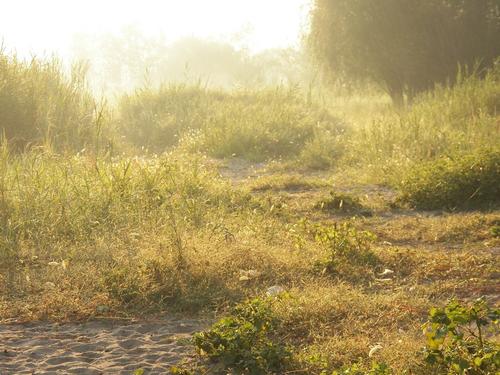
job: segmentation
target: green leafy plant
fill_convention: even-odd
[[[194,337],[194,342],[200,353],[207,356],[212,361],[218,363],[226,369],[231,369],[241,373],[256,375],[278,372],[283,369],[291,354],[289,350],[273,337],[273,332],[276,327],[277,323],[272,311],[270,300],[257,298],[237,306],[232,314],[223,318],[212,326],[208,331],[197,333]]]
[[[316,225],[311,229],[316,241],[326,249],[326,256],[315,265],[323,274],[338,274],[341,269],[349,269],[348,265],[355,266],[374,265],[378,260],[374,253],[370,250],[370,245],[376,236],[367,231],[361,231],[357,229],[349,222],[345,222],[341,224],[336,223],[332,226]]]
[[[188,368],[174,366],[169,369],[171,375],[194,375],[197,373],[195,371]]]
[[[494,225],[494,226],[490,228],[490,232],[492,236],[496,238],[500,237],[500,225]]]
[[[466,374],[473,375],[492,374],[500,368],[500,347],[497,343],[488,341],[485,334],[488,328],[498,329],[500,310],[490,308],[483,299],[479,299],[470,304],[464,305],[453,299],[445,308],[434,308],[430,310],[429,319],[424,326],[424,332],[427,338],[427,345],[424,351],[426,360],[430,364],[449,374]]]

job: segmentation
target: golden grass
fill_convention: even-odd
[[[498,304],[498,256],[499,240],[492,228],[500,222],[500,212],[426,212],[394,208],[397,192],[381,184],[396,180],[405,167],[457,148],[472,150],[490,145],[498,139],[496,111],[491,110],[490,98],[498,94],[498,80],[490,76],[484,85],[472,78],[455,91],[441,88],[432,96],[422,98],[411,110],[400,115],[387,108],[385,99],[368,99],[373,105],[366,119],[341,115],[340,101],[327,112],[308,107],[302,99],[287,91],[225,94],[181,87],[165,89],[158,93],[146,91],[123,99],[122,110],[132,131],[145,114],[142,110],[170,104],[173,114],[161,108],[165,122],[153,122],[153,133],[171,125],[167,138],[185,121],[194,126],[202,116],[205,134],[186,135],[179,148],[159,156],[135,156],[104,153],[57,154],[43,147],[14,155],[4,141],[0,154],[0,321],[75,320],[99,317],[141,317],[172,313],[220,317],[237,302],[264,294],[270,286],[281,285],[289,295],[277,304],[276,313],[282,324],[276,335],[293,346],[298,360],[308,357],[324,358],[330,369],[355,362],[370,364],[369,348],[379,342],[382,346],[375,359],[388,363],[398,374],[409,369],[417,374],[422,362],[416,354],[425,341],[420,329],[430,307],[442,305],[453,296],[468,300],[485,295],[492,304]],[[324,272],[317,266],[330,254],[328,245],[314,237],[314,227],[331,228],[349,221],[356,229],[372,231],[376,237],[368,250],[377,261],[352,264],[348,257],[338,259],[336,272]],[[217,162],[198,150],[230,157],[236,151],[254,161],[288,154],[263,172],[238,171],[223,174]],[[332,191],[360,202],[364,210],[341,211],[318,209]],[[338,123],[331,113],[360,122],[336,134]],[[465,117],[460,115],[461,103],[473,97],[480,98],[477,108],[466,106]],[[303,373],[319,373],[320,364],[310,363]],[[191,118],[188,104],[191,99],[198,103]],[[204,117],[207,106],[215,110],[216,117]],[[446,100],[454,101],[449,111],[443,114]],[[300,133],[289,139],[289,125]],[[365,106],[363,99],[348,105]],[[382,275],[385,269],[393,271],[388,278]],[[420,132],[420,124],[431,133]],[[311,172],[308,168],[328,170]]]

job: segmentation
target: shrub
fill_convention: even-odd
[[[324,247],[326,253],[323,259],[316,263],[316,267],[322,274],[339,275],[346,277],[359,276],[359,268],[363,268],[367,266],[372,266],[378,263],[378,259],[374,253],[370,250],[370,243],[374,240],[374,236],[371,232],[357,230],[350,222],[345,222],[341,224],[336,223],[332,226],[316,225],[309,229],[314,236],[317,242]],[[353,267],[358,269],[353,271]]]
[[[247,373],[253,375],[267,374],[281,371],[291,356],[289,350],[273,337],[273,331],[276,327],[277,322],[273,314],[270,300],[255,299],[237,306],[233,313],[214,324],[208,331],[199,333],[194,336],[194,342],[199,351],[215,362],[221,363],[226,369],[230,369],[240,373]]]
[[[342,133],[341,123],[327,113],[307,104],[295,90],[280,88],[272,90],[225,92],[185,86],[166,86],[156,90],[145,89],[123,97],[120,106],[120,130],[135,146],[150,148],[156,151],[162,151],[171,146],[177,145],[179,140],[194,131],[198,132],[195,147],[216,157],[226,157],[237,156],[256,161],[260,161],[270,158],[296,156],[305,144],[312,139],[317,131],[328,132],[334,135]]]
[[[399,201],[419,209],[444,209],[467,208],[496,204],[500,201],[500,150],[482,150],[474,153],[462,155],[458,154],[453,157],[444,157],[437,160],[414,166],[402,180],[399,187],[401,191]]]
[[[445,308],[435,308],[431,309],[428,322],[424,325],[424,332],[427,338],[427,345],[425,349],[426,362],[439,369],[440,373],[457,374],[466,374],[475,375],[496,373],[500,367],[500,347],[497,343],[488,341],[485,334],[486,330],[492,326],[498,327],[500,316],[500,310],[489,308],[482,298],[470,304],[464,305],[453,299]]]

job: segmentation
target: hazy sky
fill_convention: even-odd
[[[135,25],[147,35],[156,36],[163,34],[167,40],[174,40],[184,36],[192,36],[231,41],[243,35],[244,44],[254,51],[275,47],[284,47],[296,45],[302,28],[306,23],[310,0],[0,0],[0,41],[10,50],[14,49],[24,56],[28,53],[45,54],[55,53],[64,56],[68,53],[74,33],[98,34],[119,31],[126,26]]]

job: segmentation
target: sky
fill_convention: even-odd
[[[14,50],[21,55],[47,55],[56,54],[66,58],[70,52],[73,37],[76,33],[96,35],[110,33],[118,33],[126,27],[135,26],[146,35],[157,37],[162,35],[168,41],[190,36],[233,42],[246,47],[254,53],[269,48],[297,47],[301,33],[307,22],[310,0],[66,0],[0,0],[0,41],[8,51]]]

